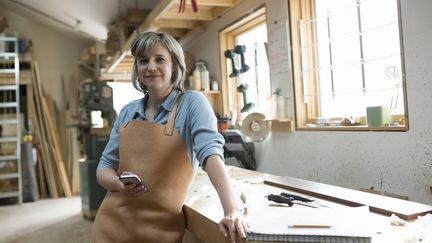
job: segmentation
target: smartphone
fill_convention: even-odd
[[[137,186],[141,186],[143,185],[142,181],[137,175],[131,174],[127,174],[125,175],[120,175],[119,177],[120,181],[121,181],[125,184],[135,184]]]

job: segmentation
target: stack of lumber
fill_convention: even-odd
[[[45,197],[50,197],[54,198],[66,196],[67,197],[72,196],[72,192],[70,182],[66,168],[57,126],[55,105],[53,101],[49,96],[45,96],[43,91],[39,71],[38,64],[36,61],[32,63],[33,85],[33,97],[34,101],[30,110],[35,114],[30,115],[33,119],[32,123],[35,131],[35,139],[34,143],[37,150],[37,164],[38,182],[42,199]]]

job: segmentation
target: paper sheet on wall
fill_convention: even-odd
[[[268,30],[268,55],[271,73],[273,75],[281,73],[285,73],[290,71],[289,55],[289,45],[288,41],[289,37],[288,19],[280,19],[269,23]]]

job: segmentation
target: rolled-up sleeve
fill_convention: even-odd
[[[217,155],[224,159],[223,152],[224,140],[222,135],[217,131],[217,119],[211,106],[203,94],[198,92],[194,92],[186,98],[191,99],[187,102],[190,104],[189,111],[189,127],[193,143],[194,151],[201,166],[207,158],[212,155]]]
[[[123,121],[126,114],[126,108],[123,108],[120,112],[118,117],[115,121],[113,125],[107,145],[106,145],[99,162],[98,167],[99,168],[105,168],[109,167],[115,169],[113,170],[117,170],[119,162],[119,129]]]

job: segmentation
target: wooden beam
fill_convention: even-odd
[[[200,7],[199,12],[193,12],[191,8],[187,8],[186,7],[185,12],[181,13],[178,12],[178,7],[174,6],[173,6],[160,18],[164,19],[191,20],[206,21],[210,21],[214,19],[213,14],[212,16],[211,8],[206,8]]]
[[[127,55],[130,55],[130,51],[122,51],[121,53],[117,53],[113,58],[113,62],[109,65],[106,72],[108,73],[112,73],[115,68],[120,64]]]
[[[187,30],[183,29],[160,29],[160,31],[167,33],[168,33],[172,36],[177,39],[182,37],[183,36],[187,33]]]
[[[193,39],[197,36],[205,31],[205,26],[201,25],[200,25],[188,32],[181,38],[179,40],[180,45],[184,45],[188,42]]]
[[[149,31],[154,30],[152,31],[157,31],[152,28],[156,27],[153,25],[154,21],[158,20],[161,16],[167,12],[178,0],[162,0],[149,14],[144,21],[138,28],[139,32]]]
[[[211,11],[212,15],[217,17],[222,15],[230,9],[231,8],[225,7],[214,7]]]
[[[108,75],[102,76],[98,79],[106,81],[121,82],[131,82],[131,74],[129,73],[113,73]]]
[[[153,25],[159,27],[160,29],[167,28],[190,29],[194,29],[197,24],[197,21],[185,20],[179,20],[165,19],[161,19],[156,21],[155,21]]]
[[[197,0],[199,9],[202,6],[222,7],[230,7],[234,6],[234,5],[236,1],[230,0]]]

